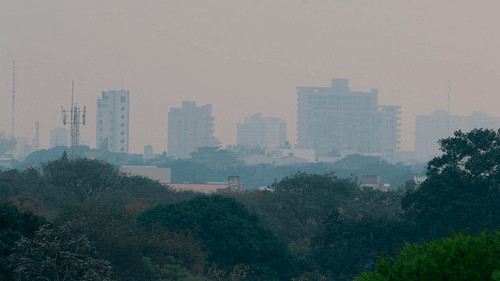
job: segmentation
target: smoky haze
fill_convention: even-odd
[[[362,91],[378,88],[380,104],[402,105],[402,149],[413,149],[415,114],[429,114],[438,109],[447,109],[448,80],[451,81],[451,114],[463,115],[479,110],[498,118],[498,74],[500,39],[498,30],[500,1],[473,1],[383,1],[263,0],[241,1],[218,0],[206,1],[26,1],[4,0],[0,4],[0,128],[10,134],[12,90],[12,61],[16,59],[16,135],[34,137],[36,120],[40,121],[40,148],[48,148],[50,141],[49,130],[62,126],[60,106],[68,107],[71,100],[71,81],[75,80],[75,97],[79,105],[87,105],[89,122],[82,130],[81,137],[95,147],[96,100],[103,90],[122,89],[130,90],[130,152],[142,152],[143,145],[152,144],[156,153],[166,150],[168,110],[172,107],[179,107],[184,99],[195,101],[200,105],[211,104],[215,121],[215,136],[225,144],[234,144],[236,140],[236,123],[258,112],[265,116],[287,119],[288,138],[293,144],[296,138],[297,86],[329,86],[331,78],[349,78],[351,89]]]

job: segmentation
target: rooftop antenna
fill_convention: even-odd
[[[79,156],[79,148],[80,124],[85,126],[86,112],[86,106],[83,107],[83,112],[74,102],[74,81],[72,81],[72,95],[71,110],[69,111],[70,115],[71,140],[71,145],[69,150],[70,154],[70,160],[76,160]],[[62,115],[62,119],[63,125],[67,125],[67,115],[68,111],[61,106]],[[83,115],[80,117],[81,113]]]
[[[16,84],[15,80],[16,74],[15,72],[16,68],[15,64],[15,60],[13,60],[13,73],[12,92],[12,121],[11,134],[11,138],[14,139],[14,126],[15,108],[15,84]]]

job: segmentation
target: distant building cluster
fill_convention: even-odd
[[[246,147],[250,151],[239,159],[249,165],[266,163],[278,166],[297,163],[318,162],[334,162],[348,155],[356,154],[381,157],[390,163],[419,161],[423,162],[441,154],[438,143],[440,139],[452,136],[455,131],[460,130],[467,132],[475,128],[499,129],[500,125],[500,118],[492,117],[478,111],[469,116],[450,115],[444,111],[437,111],[431,114],[416,116],[415,127],[415,151],[401,151],[401,105],[380,105],[378,99],[378,90],[356,91],[350,88],[348,79],[332,79],[329,87],[297,87],[297,144],[291,144],[287,139],[287,122],[283,119],[256,113],[237,123],[236,130],[236,144],[240,147]],[[160,149],[163,157],[188,158],[200,147],[218,147],[221,143],[214,135],[214,118],[211,104],[198,106],[195,101],[183,101],[180,107],[171,107],[168,113],[167,141],[166,150]],[[102,96],[97,99],[96,126],[96,151],[87,151],[87,155],[102,155],[106,153],[129,154],[130,91],[126,90],[102,91]],[[0,156],[4,160],[9,158],[22,159],[38,148],[38,138],[17,137],[14,148]],[[70,146],[71,140],[70,131],[66,128],[56,128],[50,131],[50,147]],[[138,155],[144,162],[153,161],[159,155],[153,153],[153,146],[145,145],[143,155]],[[89,144],[83,139],[80,144]]]
[[[421,161],[427,161],[436,156],[442,155],[439,149],[438,140],[453,136],[454,132],[460,130],[464,132],[468,132],[475,128],[493,129],[497,130],[500,126],[500,118],[495,117],[491,117],[481,112],[475,112],[470,116],[464,116],[450,115],[445,111],[435,111],[433,114],[416,116],[415,136],[415,158]]]

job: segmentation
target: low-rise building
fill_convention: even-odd
[[[170,184],[171,180],[171,168],[159,168],[155,166],[123,166],[120,168],[120,172],[132,176],[139,176],[149,178],[154,180],[158,180],[162,184]]]
[[[203,193],[207,194],[219,192],[230,191],[245,191],[245,186],[241,182],[240,177],[236,176],[230,176],[227,183],[207,183],[203,184],[181,183],[171,183],[167,185],[174,189],[181,191],[191,191]]]
[[[378,175],[363,175],[362,177],[362,181],[360,185],[362,189],[366,188],[370,188],[374,190],[379,190],[385,192],[389,191],[390,189],[390,184],[386,183],[380,183],[380,176]]]

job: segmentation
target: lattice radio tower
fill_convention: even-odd
[[[12,124],[11,131],[11,138],[13,139],[15,138],[14,133],[14,127],[15,109],[15,95],[16,89],[15,91],[16,81],[16,72],[15,59],[13,62],[13,72],[12,91],[12,116],[11,120]]]
[[[71,145],[69,150],[70,154],[70,160],[76,160],[79,156],[79,143],[80,129],[80,125],[85,125],[86,113],[86,106],[83,107],[83,113],[74,101],[74,82],[72,82],[72,94],[71,109],[70,111],[66,110],[61,106],[62,115],[62,119],[63,125],[67,125],[67,115],[69,112],[70,116],[71,140]]]

